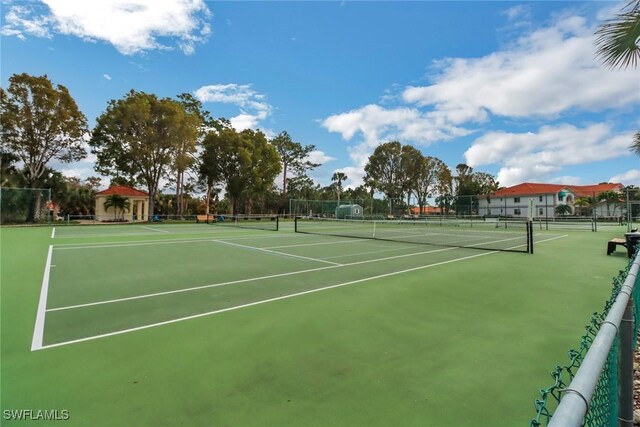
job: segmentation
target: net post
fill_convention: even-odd
[[[276,231],[279,231],[279,215],[276,215],[275,219],[276,223]]]
[[[294,217],[294,232],[298,233],[298,217],[296,214]]]

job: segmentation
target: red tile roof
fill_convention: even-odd
[[[437,214],[441,213],[441,207],[425,206],[424,205],[422,214]],[[417,215],[421,214],[420,209],[419,207],[415,207],[411,208],[411,213],[415,215]]]
[[[582,197],[597,195],[603,192],[610,191],[618,191],[622,190],[623,186],[621,183],[608,183],[606,184],[602,184],[582,186],[570,186],[577,196]]]
[[[116,194],[121,196],[138,197],[148,197],[148,193],[141,191],[131,187],[125,186],[113,186],[109,188],[95,194],[99,196],[106,195],[111,195]]]
[[[568,189],[569,187],[565,185],[534,183],[523,183],[514,186],[500,189],[493,193],[492,196],[502,196],[544,194],[549,194],[556,193],[564,189]]]
[[[523,183],[511,187],[499,189],[491,195],[494,196],[516,196],[523,195],[546,194],[554,194],[564,190],[572,191],[576,196],[580,197],[597,195],[606,191],[618,191],[622,189],[623,185],[619,183],[612,183],[592,185],[583,186],[554,184],[532,183]]]

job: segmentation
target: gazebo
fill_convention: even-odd
[[[110,219],[115,217],[116,213],[113,207],[105,209],[104,204],[108,196],[113,195],[118,195],[127,198],[130,204],[129,210],[124,212],[124,219],[128,221],[147,221],[149,214],[149,194],[140,190],[126,186],[113,186],[96,194],[95,203],[95,213],[97,218],[101,220]]]

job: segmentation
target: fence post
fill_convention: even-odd
[[[618,372],[619,384],[619,427],[633,427],[633,326],[633,298],[629,298],[620,324],[619,337],[620,347]]]

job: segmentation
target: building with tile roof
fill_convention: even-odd
[[[599,195],[605,192],[620,192],[625,187],[620,183],[610,183],[584,186],[540,183],[522,183],[514,186],[500,189],[487,196],[478,196],[478,210],[480,215],[488,216],[527,217],[531,205],[535,217],[550,218],[557,216],[556,210],[559,205],[566,205],[570,206],[572,214],[582,216],[615,217],[622,215],[622,205],[616,204],[612,206],[611,202],[597,200]],[[592,198],[592,204],[586,207],[579,201],[586,198]]]
[[[115,212],[114,208],[105,209],[104,205],[109,195],[119,195],[129,199],[130,207],[129,211],[124,211],[124,219],[129,222],[134,221],[147,221],[149,217],[149,194],[143,191],[127,186],[117,185],[96,193],[95,204],[95,214],[97,219],[101,221],[111,221],[118,217],[119,212]]]

